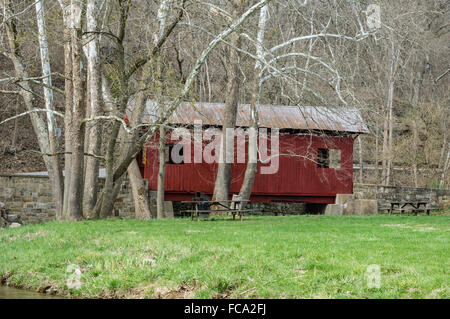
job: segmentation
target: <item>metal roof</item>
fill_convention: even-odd
[[[355,108],[330,107],[316,106],[287,106],[265,105],[258,105],[260,127],[285,129],[314,130],[332,131],[358,133],[370,133],[362,118],[359,111]],[[206,103],[202,102],[196,103],[184,102],[175,110],[169,120],[169,124],[182,125],[191,125],[198,120],[204,125],[222,126],[224,118],[225,103]],[[250,123],[250,104],[242,104],[238,106],[237,122],[237,126],[244,127],[248,127]],[[159,113],[157,107],[156,102],[148,99],[144,116],[143,123],[153,123],[157,118]],[[128,112],[134,107],[131,102]]]

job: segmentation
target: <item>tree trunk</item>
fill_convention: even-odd
[[[449,142],[448,148],[446,160],[444,165],[441,177],[440,183],[440,187],[444,189],[447,178],[450,165],[450,144]]]
[[[89,102],[88,107],[89,116],[94,117],[103,115],[103,103],[101,89],[101,67],[100,65],[98,35],[95,33],[89,35],[87,63],[88,74],[89,80],[87,89]],[[85,163],[85,177],[83,203],[83,215],[92,218],[95,205],[97,199],[98,189],[99,159],[92,156],[87,156]],[[97,121],[91,126],[86,126],[86,153],[99,155],[101,147],[101,141],[102,127],[101,122]],[[98,21],[97,17],[98,11],[98,0],[88,0],[86,12],[87,28],[88,32],[96,32],[98,28]]]
[[[131,163],[127,170],[132,190],[135,208],[135,217],[139,219],[150,219],[152,216],[150,209],[150,205],[148,197],[148,189],[146,184],[145,184],[140,172],[139,166],[135,158]],[[135,109],[134,109],[130,119],[130,125],[133,127],[139,125],[146,107],[146,103],[148,99],[146,88],[149,78],[147,74],[149,68],[145,68],[141,76],[140,91],[136,100]],[[135,144],[138,137],[138,130],[136,130],[130,138],[130,145]],[[123,159],[128,152],[129,146],[126,151],[122,152],[121,158]]]
[[[84,10],[84,6],[81,2],[71,1],[71,35],[72,57],[72,73],[73,93],[72,116],[69,125],[70,131],[65,133],[69,135],[72,151],[70,165],[70,181],[68,185],[70,191],[67,198],[67,212],[66,218],[70,220],[78,220],[82,218],[83,185],[84,167],[84,138],[85,126],[81,124],[85,116],[85,82],[82,58],[83,54],[82,43],[82,14]]]
[[[413,134],[412,153],[412,158],[413,164],[412,162],[413,179],[414,187],[418,187],[418,175],[417,162],[418,142],[418,132],[417,123],[416,119],[413,119]]]
[[[358,142],[359,160],[360,169],[359,172],[359,183],[363,183],[363,159],[362,142],[362,137],[360,136],[358,136]]]
[[[443,131],[443,140],[440,153],[439,161],[438,166],[438,170],[440,170],[443,168],[445,161],[444,163],[445,156],[445,152],[447,148],[447,130],[446,126],[444,126]]]
[[[392,166],[393,160],[393,104],[394,86],[394,82],[393,80],[390,84],[389,89],[389,100],[388,109],[389,113],[388,117],[389,119],[389,123],[388,128],[389,126],[388,145],[387,164],[386,181],[386,185],[389,186],[391,181]]]
[[[157,185],[157,218],[160,219],[165,218],[164,205],[164,194],[165,172],[165,160],[166,162],[165,150],[166,146],[165,141],[165,131],[164,126],[160,126],[159,135],[159,144],[158,151],[159,165]],[[163,106],[159,106],[160,108]]]
[[[428,61],[424,60],[421,64],[417,63],[420,69],[412,72],[411,77],[411,85],[412,89],[411,104],[413,108],[414,112],[414,117],[412,120],[413,140],[412,147],[412,160],[413,182],[415,187],[418,187],[418,182],[417,155],[419,151],[419,146],[418,125],[417,121],[418,111],[419,102],[421,89],[423,82],[424,75]]]
[[[157,218],[160,219],[166,217],[165,211],[164,198],[165,189],[164,185],[165,181],[165,169],[166,165],[165,156],[165,147],[166,133],[163,125],[160,126],[159,145],[158,151],[159,157],[159,164],[157,186]],[[163,86],[162,88],[163,83],[161,81],[161,67],[162,67],[159,55],[156,60],[156,84],[157,90],[156,94],[157,96],[160,116],[163,116],[164,112],[164,106],[162,102]],[[162,0],[159,8],[158,13],[159,26],[160,26],[158,34],[155,37],[155,44],[163,34],[165,26],[166,20],[169,1],[167,0]]]
[[[72,148],[70,131],[71,130],[73,95],[72,62],[71,27],[70,29],[71,19],[71,15],[70,0],[63,0],[62,4],[64,29],[64,48],[65,76],[65,110],[64,119],[65,133],[64,137],[65,141],[65,158],[64,165],[65,169],[64,182],[63,212],[61,218],[64,220],[69,219],[68,212],[68,198],[70,193],[71,165],[71,156]]]
[[[135,208],[135,217],[139,219],[150,219],[152,215],[150,209],[150,205],[148,197],[148,189],[145,184],[140,172],[139,166],[135,158],[131,163],[127,170],[132,190]],[[146,103],[148,98],[148,94],[146,94],[146,88],[149,78],[146,73],[148,68],[145,68],[141,76],[140,91],[136,100],[135,106],[130,119],[130,126],[133,127],[139,125],[146,107]],[[122,129],[119,136],[119,138],[128,141],[128,145],[125,146],[125,151],[122,151],[120,158],[123,159],[128,152],[129,146],[135,143],[138,137],[139,130],[135,130],[131,137]],[[116,188],[120,183],[116,183]],[[115,195],[116,190],[114,192]]]
[[[111,140],[109,141],[106,153],[106,162],[105,166],[106,170],[106,175],[103,194],[102,201],[99,214],[100,218],[106,218],[112,216],[115,199],[113,189],[114,191],[114,180],[113,176],[114,166],[114,158],[115,146],[118,134],[119,134],[120,126],[114,124],[111,136]],[[93,214],[97,214],[96,212]]]
[[[378,184],[379,182],[379,127],[378,118],[376,121],[376,126],[375,145],[375,183]]]
[[[385,118],[383,142],[384,166],[385,170],[383,178],[384,185],[389,186],[391,181],[392,166],[393,160],[393,105],[394,93],[395,75],[397,67],[397,61],[399,52],[396,50],[394,41],[395,40],[391,39],[390,58],[390,66],[388,74],[388,91],[386,111]]]
[[[14,127],[11,142],[11,146],[14,151],[16,148],[18,133],[19,119],[15,119],[14,122]],[[19,103],[16,103],[16,108],[15,106],[16,114],[19,114]],[[6,148],[6,145],[5,146]]]
[[[259,94],[260,86],[259,86],[261,66],[261,62],[257,60],[255,64],[252,87],[250,108],[251,116],[248,150],[248,159],[245,173],[243,183],[241,187],[239,195],[242,200],[246,201],[250,199],[252,189],[257,172],[257,133],[259,122],[258,110],[257,106],[259,102]],[[261,9],[258,28],[257,42],[256,49],[257,57],[261,59],[263,58],[263,44],[266,20],[267,20],[268,5],[266,5]]]
[[[222,127],[221,149],[219,157],[218,170],[215,182],[213,200],[228,200],[229,192],[231,181],[232,167],[234,159],[230,155],[234,153],[234,137],[227,136],[230,134],[229,129],[234,129],[236,125],[237,110],[239,99],[240,80],[239,61],[240,56],[237,50],[229,46],[228,51],[229,68],[227,71],[227,83],[224,120]],[[231,45],[237,48],[240,48],[240,35],[236,32],[231,35],[230,40]],[[238,16],[239,12],[240,0],[235,0],[233,4],[233,16]]]
[[[52,83],[51,78],[51,73],[48,48],[47,37],[45,25],[45,18],[43,0],[35,2],[38,31],[38,35],[41,59],[42,73],[44,77],[43,82],[46,86],[44,86],[45,107],[49,111],[54,111],[53,102],[53,91],[51,88]],[[53,180],[52,185],[53,195],[56,207],[56,218],[61,219],[63,200],[63,178],[61,169],[59,156],[57,155],[58,149],[56,137],[57,133],[57,125],[54,114],[49,112],[47,115],[47,124],[49,141],[50,153],[54,154],[51,158],[52,168],[52,178]]]
[[[389,118],[388,107],[384,106],[386,107],[383,107],[383,113],[384,117],[383,122],[383,134],[382,155],[382,177],[381,181],[383,185],[387,185],[387,173],[388,151],[388,142],[389,122]]]
[[[450,113],[448,109],[444,107],[442,107],[440,103],[438,105],[440,113],[440,117],[441,119],[439,124],[440,124],[442,132],[443,138],[440,154],[438,166],[438,170],[441,171],[443,170],[441,169],[445,169],[445,156],[447,147],[448,133],[448,120],[450,117]],[[450,152],[450,145],[449,145],[447,153]],[[443,182],[441,179],[441,183]]]
[[[115,121],[112,125],[111,133],[107,147],[105,163],[106,173],[105,183],[103,188],[101,205],[96,205],[96,207],[100,207],[100,212],[94,211],[94,214],[98,214],[101,218],[105,218],[111,216],[113,211],[115,199],[114,192],[115,183],[114,174],[114,158],[116,147],[117,138],[119,134],[121,126],[120,122]],[[111,113],[118,117],[122,117],[129,102],[129,84],[125,74],[126,67],[125,58],[125,50],[123,45],[125,36],[126,27],[130,5],[127,1],[119,0],[120,10],[120,20],[119,34],[117,37],[117,42],[118,68],[116,71],[118,74],[118,81],[120,85],[118,92],[120,95],[118,108]]]
[[[151,215],[148,198],[148,189],[143,181],[139,167],[139,166],[136,160],[133,160],[128,169],[128,174],[130,181],[135,207],[135,217],[138,219],[142,219],[146,220],[151,218]]]

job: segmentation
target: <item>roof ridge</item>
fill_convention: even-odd
[[[370,133],[363,120],[359,110],[355,107],[306,106],[284,105],[258,104],[259,122],[260,127],[284,128],[301,130],[328,131],[359,133]],[[192,125],[196,120],[200,120],[206,125],[214,125],[221,126],[223,122],[223,109],[226,103],[218,102],[203,102],[185,101],[175,110],[169,119],[169,123],[183,125]],[[237,126],[242,127],[249,126],[250,120],[250,115],[249,108],[250,104],[239,104],[237,115]],[[153,100],[147,100],[147,105],[144,123],[151,123],[155,121],[157,117],[157,112],[155,112]]]

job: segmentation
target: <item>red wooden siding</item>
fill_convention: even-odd
[[[280,150],[279,169],[276,174],[264,175],[260,174],[260,166],[265,164],[258,163],[258,173],[255,180],[251,200],[260,202],[281,201],[315,203],[333,203],[337,193],[353,193],[353,176],[352,172],[353,154],[353,138],[349,136],[321,136],[280,133]],[[197,163],[186,163],[184,164],[166,164],[165,184],[165,200],[190,200],[195,192],[199,191],[212,195],[217,168],[217,164]],[[157,190],[158,158],[157,144],[158,136],[154,136],[145,149],[146,155],[146,164],[142,165],[142,156],[138,159],[143,167],[143,176],[148,180],[149,190]],[[337,149],[341,150],[341,169],[321,168],[317,165],[317,151],[320,148]],[[246,163],[234,163],[233,167],[231,193],[238,193],[242,184]],[[193,143],[191,157],[193,162]]]

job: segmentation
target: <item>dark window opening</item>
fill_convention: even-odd
[[[318,151],[318,157],[317,161],[319,169],[320,168],[325,168],[340,169],[341,167],[341,150],[337,149],[331,149],[319,148]]]
[[[321,168],[329,168],[329,149],[319,148],[318,151],[318,161],[317,159],[318,167]]]

